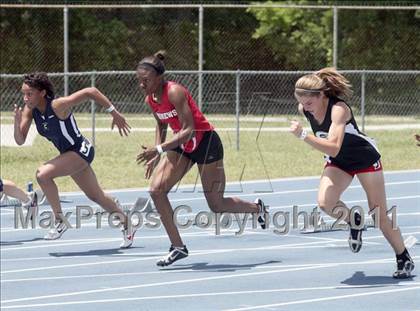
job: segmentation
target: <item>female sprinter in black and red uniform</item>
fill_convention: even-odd
[[[212,126],[200,111],[189,92],[181,85],[175,82],[165,80],[163,74],[165,70],[163,53],[159,52],[154,55],[144,58],[137,67],[137,75],[140,87],[146,96],[146,101],[153,111],[157,124],[156,131],[155,146],[147,147],[142,146],[144,150],[136,157],[139,163],[144,162],[146,167],[145,177],[149,178],[153,175],[150,188],[150,195],[159,213],[172,245],[169,250],[169,254],[157,262],[157,266],[167,266],[178,260],[188,256],[188,251],[181,238],[178,229],[173,221],[173,212],[167,194],[174,185],[179,182],[192,166],[196,163],[198,167],[204,192],[208,205],[213,212],[220,213],[226,212],[235,213],[260,213],[258,219],[262,227],[265,228],[265,218],[263,214],[268,212],[261,199],[256,199],[255,203],[248,202],[232,197],[224,198],[225,182],[225,174],[223,164],[223,146],[219,136]],[[166,142],[166,131],[168,124],[174,133],[174,137]],[[166,151],[166,156],[161,159],[161,155]]]
[[[350,184],[356,174],[366,193],[370,210],[377,208],[375,214],[378,218],[379,226],[383,234],[396,253],[397,265],[397,271],[393,274],[394,278],[409,278],[414,267],[414,263],[406,249],[399,229],[392,227],[391,221],[387,216],[387,207],[383,172],[379,153],[372,139],[360,132],[354,118],[351,108],[342,98],[351,95],[350,82],[333,68],[325,68],[315,73],[303,76],[295,84],[295,97],[299,103],[298,110],[309,120],[314,135],[308,134],[297,121],[292,121],[291,132],[311,146],[326,154],[327,162],[321,177],[318,195],[318,203],[320,208],[330,216],[338,218],[343,211],[346,215],[345,219],[349,224],[351,215],[354,226],[350,228],[349,246],[353,252],[358,252],[362,245],[361,215],[357,212],[352,213],[339,201],[341,195]],[[333,210],[340,204],[341,210]]]

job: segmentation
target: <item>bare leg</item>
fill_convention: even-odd
[[[175,152],[169,151],[166,157],[163,158],[156,168],[152,179],[149,192],[154,203],[161,217],[162,222],[168,235],[172,245],[176,247],[182,247],[183,243],[176,225],[173,220],[173,210],[168,198],[168,193],[173,186],[182,179],[182,178],[192,166],[192,162],[185,157]]]
[[[8,196],[14,197],[23,203],[26,203],[31,200],[30,199],[28,195],[13,182],[9,180],[3,180],[3,192]]]
[[[365,191],[367,195],[369,207],[370,211],[377,207],[379,209],[377,214],[379,218],[379,226],[384,236],[388,241],[394,250],[396,254],[401,254],[405,248],[403,240],[399,228],[392,228],[392,222],[386,214],[387,208],[385,189],[383,171],[376,171],[378,172],[373,172],[358,174],[357,176]]]
[[[199,170],[204,193],[210,209],[216,213],[221,213],[225,212],[234,213],[259,213],[259,208],[255,203],[247,202],[235,197],[224,197],[226,178],[222,159],[218,161],[207,164],[198,165]]]
[[[341,195],[344,191],[350,184],[352,181],[352,176],[338,168],[329,166],[325,168],[323,173],[321,177],[319,189],[318,194],[318,204],[321,209],[330,216],[334,218],[339,218],[343,211],[335,210],[334,213],[334,208],[336,207]],[[349,210],[347,207],[347,216],[343,220],[349,223]]]
[[[99,184],[95,174],[91,166],[88,166],[76,173],[71,175],[73,179],[90,200],[95,202],[111,214],[112,213],[119,213],[124,216],[122,220],[127,228],[127,217],[112,198],[103,191]]]
[[[36,175],[37,180],[52,208],[56,219],[59,219],[59,216],[62,212],[59,196],[58,189],[54,180],[57,177],[64,176],[68,176],[72,174],[76,174],[90,165],[76,153],[71,151],[68,151],[45,163],[45,164],[38,168]]]

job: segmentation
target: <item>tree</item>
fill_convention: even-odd
[[[275,59],[282,64],[284,69],[289,70],[295,70],[300,69],[311,70],[330,65],[332,64],[332,11],[323,9],[266,8],[252,8],[248,11],[253,13],[259,22],[259,25],[253,34],[253,38],[265,40],[266,44],[272,49]],[[305,3],[305,1],[299,1],[299,3]]]

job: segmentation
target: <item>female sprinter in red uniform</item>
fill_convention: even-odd
[[[337,218],[341,212],[346,212],[346,222],[350,222],[349,210],[342,206],[345,210],[334,210],[337,204],[342,205],[339,201],[341,195],[350,184],[356,174],[367,195],[370,210],[378,209],[376,213],[381,231],[396,253],[397,265],[397,271],[393,274],[393,278],[409,278],[414,267],[414,263],[404,245],[400,230],[392,227],[391,221],[387,216],[387,207],[383,172],[379,152],[371,139],[359,131],[350,106],[341,98],[351,96],[350,82],[333,68],[325,68],[315,73],[303,76],[295,84],[295,97],[299,103],[298,110],[309,120],[314,135],[308,134],[297,121],[292,121],[291,132],[311,146],[326,154],[327,161],[320,182],[318,197],[318,206],[331,217]],[[361,215],[355,211],[352,215],[355,226],[350,229],[349,246],[353,252],[358,252],[362,245],[362,230],[356,229],[361,223]]]
[[[157,122],[155,145],[147,148],[142,146],[144,150],[136,157],[139,163],[144,162],[146,167],[145,177],[150,178],[153,172],[150,189],[150,195],[159,213],[172,245],[167,256],[157,262],[157,266],[167,266],[178,260],[188,256],[188,251],[181,239],[178,229],[173,221],[173,212],[167,194],[174,185],[178,182],[196,162],[200,175],[203,189],[208,205],[213,212],[220,213],[226,212],[233,213],[260,213],[258,219],[261,226],[265,229],[265,219],[263,215],[267,210],[262,200],[258,199],[253,203],[243,201],[238,198],[224,197],[225,183],[225,174],[223,164],[223,145],[216,131],[200,111],[189,92],[181,85],[175,82],[165,80],[163,76],[165,69],[163,61],[165,57],[161,51],[154,55],[144,58],[137,67],[137,75],[140,87],[146,96],[146,101],[153,111],[154,116]],[[172,139],[166,141],[166,131],[168,124],[175,134]],[[161,159],[161,155],[166,151],[166,156]]]
[[[125,248],[132,246],[134,234],[127,227],[127,218],[111,197],[104,193],[99,185],[95,174],[91,166],[94,156],[94,148],[90,143],[80,132],[77,126],[76,121],[71,111],[73,107],[92,98],[109,112],[113,118],[112,127],[117,126],[121,136],[128,134],[130,128],[125,119],[115,108],[108,99],[97,88],[85,88],[65,97],[55,98],[52,84],[46,73],[39,72],[25,75],[22,87],[23,98],[25,105],[23,109],[15,106],[14,135],[16,143],[20,145],[25,142],[32,120],[34,120],[38,133],[53,143],[58,150],[60,154],[39,167],[36,173],[37,180],[53,210],[56,222],[54,227],[46,234],[45,239],[52,240],[60,238],[68,228],[63,220],[58,190],[54,179],[61,176],[70,176],[87,196],[91,200],[97,203],[110,213],[120,213],[124,219],[123,235],[124,239],[120,247]]]

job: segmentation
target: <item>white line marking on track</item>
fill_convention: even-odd
[[[2,247],[1,250],[2,252],[11,251],[16,251],[30,249],[47,248],[49,247],[82,245],[89,244],[106,243],[116,241],[121,241],[121,238],[104,238],[100,239],[86,239],[87,241],[81,239],[79,240],[71,240],[74,241],[80,241],[78,242],[65,243],[66,240],[58,242],[59,241],[44,241],[43,245],[41,240],[41,245],[20,246],[14,247]],[[186,233],[182,234],[189,237],[200,236],[206,236],[210,234],[208,231],[204,231],[202,232]],[[167,235],[159,235],[155,236],[142,236],[141,239],[158,239],[167,238]]]
[[[118,273],[96,274],[74,275],[51,277],[22,278],[18,279],[5,279],[1,280],[1,283],[40,281],[68,279],[90,278],[95,277],[104,277],[127,276],[134,276],[156,274],[175,273],[194,272],[197,270],[184,268],[179,270],[163,270],[147,272],[136,272]],[[256,266],[255,269],[289,268],[306,267],[313,267],[317,266],[322,267],[327,264],[330,265],[336,265],[337,267],[341,265],[367,265],[386,264],[394,262],[396,260],[393,258],[386,258],[384,259],[375,259],[363,261],[353,262],[338,262],[330,263],[326,262],[318,263],[312,263],[289,265],[276,265],[260,266]],[[211,268],[205,269],[208,271],[217,270],[221,269],[218,267],[213,269]],[[420,256],[413,256],[413,259],[420,258]]]
[[[139,261],[149,260],[153,259],[160,258],[159,256],[152,256],[150,257],[136,258],[120,260],[105,261],[84,263],[75,264],[61,265],[41,267],[12,270],[1,271],[1,274],[18,273],[22,272],[35,271],[49,270],[66,268],[70,268],[84,266],[98,265],[116,263]],[[241,248],[219,249],[210,251],[208,250],[196,251],[191,253],[190,256],[204,255],[209,254],[225,253],[243,251],[272,250],[283,249],[287,249],[291,247],[307,246],[317,244],[321,244],[330,243],[327,241],[317,241],[319,242],[298,243],[281,245],[271,246],[266,246],[251,248]]]
[[[169,295],[138,297],[125,298],[107,299],[88,300],[64,302],[57,302],[38,304],[24,305],[4,306],[3,309],[31,308],[57,306],[76,305],[119,302],[142,301],[150,300],[173,299],[184,299],[202,297],[242,295],[267,294],[285,292],[312,291],[316,291],[340,289],[350,289],[365,288],[365,285],[342,285],[338,286],[322,286],[316,287],[279,289],[257,290],[221,292],[203,293],[191,294]],[[392,287],[406,287],[411,288],[412,285],[420,285],[420,283],[402,282],[396,285],[392,285]],[[388,284],[378,284],[373,287],[391,286]]]
[[[320,298],[292,301],[279,303],[262,305],[250,307],[230,309],[226,309],[225,311],[242,311],[249,310],[264,309],[272,307],[277,307],[293,305],[300,304],[304,304],[316,302],[336,300],[343,299],[368,296],[384,294],[392,293],[393,294],[398,292],[409,291],[413,290],[420,289],[420,286],[415,286],[411,287],[406,288],[385,290],[377,291],[366,292],[354,294],[334,296]]]
[[[267,271],[232,274],[226,274],[221,276],[217,276],[197,278],[179,280],[173,281],[159,282],[147,284],[130,285],[130,286],[113,287],[71,292],[66,291],[65,293],[48,295],[28,297],[8,300],[3,300],[2,303],[5,304],[16,302],[39,300],[63,297],[72,297],[76,296],[96,293],[113,292],[119,290],[136,289],[170,285],[191,283],[215,280],[230,279],[242,277],[250,277],[276,273],[283,273],[297,271],[302,271],[334,267],[340,265],[340,263],[333,263],[329,264],[323,264],[314,266],[285,269],[279,269]],[[376,263],[381,263],[389,258],[376,260]],[[370,262],[375,263],[375,259]]]

